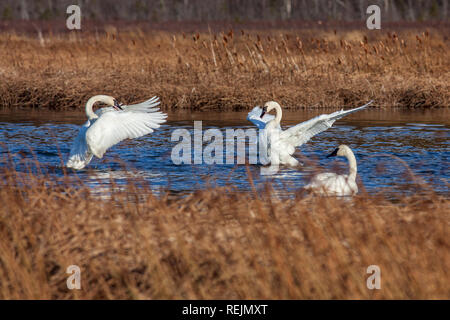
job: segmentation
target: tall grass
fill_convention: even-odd
[[[11,168],[2,167],[0,175],[0,299],[7,299],[302,299],[350,298],[361,299],[449,299],[449,200],[431,192],[427,197],[411,196],[400,198],[394,203],[379,195],[362,194],[349,201],[309,196],[300,193],[294,198],[281,200],[268,188],[263,192],[236,193],[225,187],[196,192],[182,198],[165,196],[155,197],[142,181],[130,178],[128,185],[118,189],[111,183],[109,198],[102,200],[72,174],[59,179],[50,178],[40,174],[18,172]],[[368,265],[378,265],[381,269],[381,290],[369,290],[366,285]],[[81,290],[68,290],[66,268],[74,264],[81,268]]]
[[[165,109],[222,110],[236,110],[245,109],[272,98],[291,108],[333,106],[339,105],[353,106],[374,98],[378,106],[435,107],[449,106],[449,69],[448,26],[440,28],[422,29],[414,28],[397,31],[363,31],[356,29],[334,29],[254,30],[250,31],[227,29],[221,32],[184,32],[146,31],[136,28],[120,31],[114,26],[105,26],[104,31],[73,33],[41,33],[39,37],[6,31],[0,34],[0,104],[3,108],[28,107],[58,109],[81,108],[90,96],[100,93],[112,94],[127,103],[144,99],[155,94],[162,96]]]

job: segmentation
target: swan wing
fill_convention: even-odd
[[[358,193],[358,189],[356,184],[353,185],[349,183],[347,175],[340,175],[333,173],[322,173],[313,177],[310,183],[303,188],[309,190],[323,194],[341,196],[347,196]]]
[[[124,110],[122,111],[137,112],[154,112],[159,110],[160,109],[156,107],[160,104],[159,97],[155,96],[141,103],[129,105],[123,105],[120,107]]]
[[[70,152],[69,157],[66,163],[67,167],[79,170],[85,167],[91,160],[93,155],[90,151],[86,141],[86,133],[91,125],[90,121],[87,121],[80,129],[77,136],[73,142]]]
[[[316,189],[321,187],[332,181],[336,180],[338,176],[336,173],[326,172],[325,173],[321,173],[316,175],[311,179],[310,183],[305,186],[304,188],[309,189]]]
[[[108,148],[126,139],[131,139],[140,137],[150,133],[160,126],[160,124],[166,121],[167,114],[161,112],[156,108],[149,109],[147,104],[145,108],[153,112],[118,111],[105,113],[86,131],[86,140],[89,147],[93,154],[98,157],[101,158]]]
[[[262,118],[260,117],[262,113],[262,109],[258,106],[256,106],[248,113],[247,120],[252,122],[254,124],[260,129],[264,129],[269,121],[273,120],[276,117],[274,116],[266,113]]]
[[[159,97],[155,96],[141,103],[129,105],[121,105],[122,110],[124,111],[135,112],[154,112],[158,110],[160,110],[156,107],[160,104]],[[96,110],[95,112],[99,117],[103,114],[107,112],[115,111],[117,110],[113,107],[106,107]]]
[[[314,136],[326,130],[332,126],[335,121],[354,112],[359,111],[367,107],[374,100],[372,100],[364,105],[360,107],[348,110],[342,110],[329,114],[323,114],[309,120],[296,125],[287,129],[280,134],[280,140],[286,143],[295,147],[301,145],[305,143]]]

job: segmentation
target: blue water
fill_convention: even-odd
[[[252,124],[245,120],[245,113],[227,113],[171,114],[167,122],[152,134],[133,140],[124,141],[108,150],[103,159],[95,158],[86,169],[79,171],[68,170],[68,174],[77,176],[99,194],[108,188],[112,181],[120,186],[130,177],[139,177],[147,181],[154,193],[168,192],[181,195],[212,186],[230,186],[239,191],[251,190],[250,175],[256,188],[262,188],[266,182],[271,183],[279,195],[288,196],[300,190],[314,172],[326,170],[344,173],[347,169],[346,159],[325,157],[340,144],[348,144],[354,152],[358,163],[358,181],[360,189],[372,193],[383,191],[392,194],[418,192],[417,179],[424,181],[438,193],[448,195],[450,142],[450,125],[447,113],[442,111],[424,113],[408,111],[395,113],[376,110],[369,110],[337,121],[332,128],[318,135],[298,149],[296,156],[305,164],[299,169],[283,167],[274,176],[261,176],[260,165],[212,164],[190,164],[174,165],[171,159],[171,150],[178,142],[170,142],[173,129],[184,128],[193,133],[193,120],[203,120],[203,130],[214,128],[221,130],[224,136],[227,128],[252,128]],[[63,176],[61,162],[66,160],[73,139],[85,120],[83,113],[43,112],[1,112],[0,117],[0,166],[6,166],[4,159],[9,155],[17,171],[26,172],[30,167],[30,161],[38,160],[41,170],[52,176]],[[311,118],[321,112],[286,112],[285,127]],[[416,178],[410,176],[404,164],[392,156],[397,157],[405,162]]]

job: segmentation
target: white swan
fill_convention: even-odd
[[[281,129],[280,124],[282,116],[282,110],[280,106],[277,102],[271,101],[266,103],[262,109],[258,106],[248,113],[247,119],[256,125],[260,130],[260,140],[259,138],[260,147],[259,151],[260,159],[264,164],[297,166],[300,163],[292,156],[295,151],[295,148],[305,143],[311,138],[317,134],[326,130],[332,126],[335,121],[354,112],[361,110],[367,107],[372,101],[360,107],[348,110],[342,110],[329,114],[323,114],[284,130]],[[276,112],[276,116],[267,114],[274,108]]]
[[[160,112],[157,107],[160,103],[156,96],[144,102],[133,105],[121,105],[113,97],[105,95],[97,95],[92,97],[87,101],[85,109],[88,120],[81,128],[73,143],[66,166],[78,170],[84,168],[91,160],[94,155],[99,158],[102,158],[107,149],[123,140],[128,139],[137,138],[152,132],[166,121],[167,114]],[[93,107],[96,102],[102,102],[111,106],[99,109],[93,113]]]
[[[326,157],[337,156],[343,156],[347,158],[349,165],[349,175],[339,175],[335,173],[322,173],[314,176],[309,184],[304,187],[305,189],[320,193],[320,194],[334,196],[350,196],[358,193],[358,187],[356,183],[357,166],[356,159],[351,149],[346,145],[341,145]]]

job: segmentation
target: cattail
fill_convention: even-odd
[[[374,46],[372,47],[375,54],[378,54],[378,52],[377,48]]]

